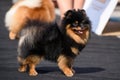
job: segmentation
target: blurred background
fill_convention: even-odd
[[[75,59],[75,62],[73,67],[76,72],[74,76],[70,78],[65,77],[64,74],[62,74],[57,65],[57,64],[47,61],[42,61],[41,64],[38,65],[36,69],[38,72],[39,73],[38,76],[34,77],[30,77],[26,71],[26,73],[22,73],[18,72],[18,67],[19,67],[18,63],[17,58],[18,53],[17,52],[18,40],[10,40],[8,36],[8,31],[5,26],[4,20],[6,12],[8,11],[13,4],[12,0],[0,0],[0,80],[120,80],[120,0],[119,1],[108,21],[102,34],[103,35],[96,35],[96,34],[92,32],[91,35],[90,40],[89,40],[87,45],[86,46],[82,51],[79,56]],[[53,0],[53,1],[56,6],[56,12],[57,16],[56,20],[60,21],[60,16],[59,9],[57,6],[56,0]],[[88,1],[90,0],[85,0]]]

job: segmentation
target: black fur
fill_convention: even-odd
[[[20,35],[21,35],[18,47],[18,60],[20,64],[20,66],[19,71],[22,72],[26,71],[26,66],[28,65],[30,69],[29,71],[29,75],[36,76],[37,74],[36,70],[35,69],[36,64],[38,64],[41,59],[42,58],[55,62],[57,62],[59,67],[64,73],[66,76],[70,77],[74,75],[74,71],[72,68],[72,66],[74,59],[85,46],[88,40],[90,35],[90,31],[91,25],[90,21],[86,14],[84,10],[70,10],[66,12],[65,16],[62,21],[60,26],[58,26],[55,22],[51,23],[45,23],[34,20],[27,22],[29,24],[26,24],[24,29],[22,30]]]
[[[73,58],[77,55],[73,54],[70,48],[72,46],[76,46],[78,47],[80,51],[86,46],[82,44],[79,44],[75,43],[68,35],[67,37],[65,33],[66,29],[65,29],[67,24],[71,24],[71,26],[73,22],[77,20],[78,22],[79,20],[79,24],[83,23],[85,26],[85,24],[89,24],[90,26],[90,19],[89,21],[88,17],[82,15],[86,15],[82,13],[82,10],[78,10],[78,12],[74,11],[76,10],[71,10],[69,11],[64,15],[66,16],[68,16],[63,19],[63,20],[60,27],[55,23],[41,23],[37,21],[29,21],[25,28],[25,29],[22,30],[21,35],[21,36],[25,36],[26,35],[25,39],[24,40],[20,46],[19,44],[18,50],[19,56],[23,58],[25,58],[31,54],[44,55],[44,58],[48,60],[56,61],[58,57],[60,54],[64,54],[65,56],[69,56]],[[69,16],[68,13],[69,13],[71,12],[71,13]],[[81,21],[85,20],[84,21],[84,22]],[[83,11],[84,13],[84,10]],[[69,17],[70,16],[72,17]]]
[[[23,30],[21,34],[24,36],[27,35],[27,37],[26,37],[21,45],[19,45],[18,49],[19,55],[20,57],[25,58],[30,55],[32,55],[32,53],[38,55],[43,56],[44,54],[44,58],[48,60],[55,61],[56,63],[56,61],[60,55],[60,54],[64,54],[66,56],[75,57],[75,55],[71,52],[70,47],[68,44],[65,43],[69,43],[64,39],[64,35],[62,34],[61,33],[59,29],[57,24],[56,23],[48,24],[44,24],[41,26],[42,23],[37,22],[39,23],[36,22],[36,21],[31,22],[34,23],[38,23],[33,26],[32,24],[30,27],[30,25]]]
[[[59,57],[62,55],[67,58],[65,59],[69,63],[66,63],[67,67],[71,66],[72,62],[69,62],[69,59],[72,61],[71,59],[73,59],[77,56],[79,52],[78,53],[74,53],[71,48],[72,47],[79,50],[80,51],[85,47],[86,43],[88,40],[89,36],[90,33],[87,34],[89,35],[84,34],[85,33],[78,35],[80,34],[74,33],[75,34],[72,36],[77,35],[82,38],[79,39],[84,39],[86,40],[85,43],[77,43],[73,38],[68,35],[72,33],[67,34],[67,26],[70,25],[70,30],[72,30],[72,28],[81,27],[81,31],[84,31],[82,30],[86,29],[86,31],[90,32],[90,27],[91,27],[90,21],[86,15],[84,10],[80,10],[76,11],[74,10],[70,10],[66,12],[65,16],[62,21],[61,25],[59,26],[55,23],[44,23],[36,21],[29,21],[25,28],[21,31],[21,37],[19,42],[18,51],[18,57],[19,57],[24,60],[25,59],[29,56],[32,55],[42,56],[44,59],[52,61],[57,62]],[[72,74],[68,75],[70,74],[64,73],[68,76],[72,76]],[[76,24],[74,24],[76,20],[77,21],[79,22]],[[78,31],[77,31],[78,33],[80,32]],[[70,69],[72,69],[71,67]]]

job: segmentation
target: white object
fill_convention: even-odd
[[[90,19],[92,23],[92,31],[98,35],[101,35],[110,17],[115,8],[118,1],[119,0],[86,0],[84,8],[86,10],[87,14]]]

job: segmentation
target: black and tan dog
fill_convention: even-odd
[[[41,23],[36,21],[32,21],[22,30],[18,48],[18,60],[20,64],[19,72],[25,72],[27,68],[28,65],[29,69],[29,75],[31,76],[35,76],[38,74],[36,70],[35,69],[36,65],[43,59],[49,60],[55,62],[57,62],[59,67],[67,77],[70,77],[74,75],[74,70],[72,69],[72,65],[76,56],[80,53],[78,52],[81,51],[85,46],[89,38],[90,33],[90,29],[91,25],[90,21],[86,15],[84,10],[77,10],[79,11],[74,10],[70,10],[66,12],[61,24],[60,27],[56,26],[58,25],[53,23],[49,24]]]

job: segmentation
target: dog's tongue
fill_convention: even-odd
[[[80,34],[83,34],[83,31],[79,31]]]
[[[83,31],[78,31],[79,34],[83,34]]]

